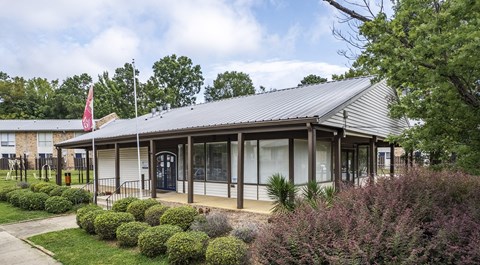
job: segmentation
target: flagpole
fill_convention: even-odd
[[[134,92],[135,112],[135,118],[136,124],[135,122],[136,130],[137,151],[138,169],[139,187],[139,198],[141,199],[143,196],[143,190],[141,189],[143,184],[142,182],[141,173],[141,169],[140,148],[139,138],[138,125],[138,114],[137,101],[136,80],[135,76],[136,76],[135,66],[135,62],[134,59],[132,59],[133,77]]]
[[[97,204],[97,188],[96,169],[95,171],[96,167],[95,161],[96,161],[95,142],[95,138],[93,133],[92,138],[92,145],[93,163],[92,161],[93,167],[93,179],[94,183],[93,187],[94,195],[94,204]],[[92,128],[92,132],[94,132],[96,128],[96,125],[94,117],[94,104],[93,99],[94,101],[93,92],[93,84],[92,86]]]

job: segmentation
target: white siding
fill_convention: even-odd
[[[237,186],[236,184],[232,184],[231,186],[230,184],[230,194],[231,198],[237,198]]]
[[[272,199],[268,196],[267,191],[267,190],[266,186],[259,186],[258,189],[258,200],[265,201],[272,201]]]
[[[115,177],[115,150],[113,149],[110,149],[106,150],[98,150],[97,154],[98,156],[97,161],[98,159],[98,165],[96,165],[98,170],[98,177],[99,179],[106,178],[111,178]]]
[[[244,199],[258,200],[258,185],[244,185]]]
[[[194,182],[194,194],[203,195],[205,195],[205,182]]]
[[[177,181],[177,192],[180,193],[187,193],[186,188],[184,192],[183,185],[183,181]]]
[[[138,171],[138,163],[137,148],[120,148],[120,179],[121,183],[128,180],[139,180]],[[140,173],[145,175],[145,179],[149,179],[149,168],[143,169],[143,165],[148,165],[148,147],[140,147],[140,157],[142,168]],[[114,172],[114,166],[111,171]]]
[[[224,197],[228,197],[228,185],[225,183],[215,183],[207,182],[206,185],[206,195]]]

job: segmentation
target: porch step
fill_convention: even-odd
[[[97,196],[97,205],[101,207],[105,210],[107,210],[107,202],[106,200],[108,196]]]

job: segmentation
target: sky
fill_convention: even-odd
[[[256,88],[263,86],[269,89],[280,89],[296,86],[305,75],[314,74],[330,78],[332,74],[344,73],[352,62],[336,52],[346,48],[346,44],[332,36],[331,29],[337,19],[337,11],[322,0],[155,0],[70,0],[0,0],[0,70],[12,76],[22,76],[26,78],[38,77],[63,80],[67,77],[87,73],[97,80],[99,74],[105,71],[113,73],[115,69],[134,59],[140,74],[139,79],[146,81],[152,74],[152,65],[163,57],[173,54],[190,57],[194,63],[201,66],[206,85],[211,85],[218,74],[227,71],[240,71],[249,74]]]

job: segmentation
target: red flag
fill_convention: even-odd
[[[93,85],[89,90],[86,103],[84,112],[82,120],[82,124],[84,129],[84,131],[91,131],[93,127]]]

